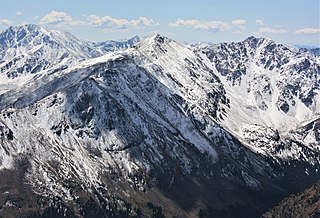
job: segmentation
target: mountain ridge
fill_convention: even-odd
[[[161,35],[156,34],[142,40],[129,48],[112,52],[92,59],[78,60],[66,68],[56,68],[38,72],[40,76],[0,95],[0,135],[1,145],[0,150],[2,172],[11,171],[25,179],[30,187],[30,193],[52,203],[44,206],[34,201],[31,208],[42,216],[50,211],[59,216],[63,210],[74,216],[87,217],[94,211],[96,216],[150,216],[154,214],[170,216],[218,216],[222,213],[231,217],[236,215],[244,217],[260,215],[289,193],[299,191],[318,179],[319,155],[316,144],[319,140],[319,134],[317,113],[309,122],[292,131],[295,138],[285,138],[278,126],[266,125],[257,118],[266,110],[262,102],[273,108],[286,119],[294,119],[289,111],[296,107],[291,106],[287,113],[276,104],[278,95],[270,101],[250,96],[235,97],[247,88],[242,81],[250,81],[246,77],[252,73],[247,63],[254,64],[259,74],[271,75],[279,73],[278,68],[284,70],[284,76],[297,73],[319,75],[319,60],[310,53],[294,52],[267,39],[248,38],[242,43],[226,43],[201,47],[184,45]],[[3,214],[10,214],[10,210],[18,207],[15,199],[19,196],[11,185],[7,197],[0,199],[3,204]],[[238,114],[235,126],[240,127],[246,122],[254,124],[246,131],[235,131],[227,120]],[[261,91],[269,85],[268,78],[265,86],[251,86],[263,96],[271,90],[286,89],[274,82],[266,92]],[[242,102],[250,99],[258,103],[250,115],[241,109],[240,98]],[[278,56],[296,58],[297,63],[281,68],[287,61]],[[317,103],[317,95],[310,95],[309,112]],[[305,105],[297,94],[290,90],[288,99],[292,95],[297,102]],[[264,54],[265,60],[253,56],[257,53]],[[311,64],[299,65],[302,59],[308,60]],[[310,83],[318,84],[314,76],[309,79]],[[27,206],[22,199],[21,207],[26,211]],[[21,162],[26,163],[27,168],[21,168]],[[263,84],[264,77],[256,83]]]

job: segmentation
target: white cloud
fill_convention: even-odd
[[[19,16],[23,15],[23,13],[21,12],[16,12],[16,15]]]
[[[236,19],[238,20],[233,20],[231,23],[233,27],[232,32],[235,33],[242,33],[246,30],[245,29],[246,20],[242,19]]]
[[[232,25],[238,26],[245,25],[246,24],[246,20],[240,19],[236,19],[238,20],[234,20],[230,23],[232,23]]]
[[[153,20],[146,17],[140,17],[136,20],[134,20],[130,22],[134,22],[135,26],[155,26],[160,24],[158,23],[157,23]]]
[[[183,26],[190,27],[196,29],[203,30],[218,31],[216,32],[223,31],[228,31],[226,30],[230,29],[230,25],[228,23],[220,21],[213,21],[215,20],[209,21],[202,21],[193,19],[191,20],[187,20],[179,19],[173,23],[168,24],[171,26],[177,27],[178,26]]]
[[[95,15],[89,15],[87,18],[88,24],[98,27],[107,28],[126,29],[132,27],[136,28],[141,27],[149,27],[158,25],[160,24],[156,22],[152,19],[150,19],[146,17],[139,17],[139,18],[135,20],[121,19],[117,19],[110,16],[102,16],[102,17]]]
[[[40,20],[40,24],[49,24],[58,26],[61,25],[83,25],[84,23],[83,21],[75,20],[70,16],[63,12],[53,11],[50,12],[50,13],[45,16]]]
[[[264,22],[262,20],[258,19],[254,21],[256,22],[255,23],[260,26],[264,26]]]
[[[320,34],[320,28],[304,28],[302,29],[297,30],[296,29],[295,34],[302,34],[309,35],[316,34]]]
[[[282,28],[284,26],[277,24],[272,27],[278,28]]]
[[[287,31],[285,29],[281,28],[273,28],[267,27],[263,27],[259,29],[258,34],[265,33],[273,34],[286,33]]]
[[[6,19],[0,19],[0,25],[2,25],[9,26],[11,23],[12,22]]]
[[[86,17],[86,20],[77,20],[73,18],[64,12],[52,11],[42,18],[38,23],[45,25],[49,24],[58,27],[86,25],[104,28],[110,30],[125,31],[129,28],[133,28],[148,27],[160,25],[152,19],[145,17],[138,17],[140,18],[130,20],[126,19],[117,19],[110,16],[87,15],[83,14],[82,17]]]
[[[187,20],[179,19],[174,22],[175,23],[171,23],[168,25],[175,27],[180,26],[184,26],[200,30],[213,31],[217,32],[226,31],[230,31],[234,33],[239,33],[244,31],[245,29],[246,20],[241,19],[237,19],[230,22],[214,21],[216,20],[208,21],[204,21],[193,19]]]

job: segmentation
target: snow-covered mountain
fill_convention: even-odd
[[[302,48],[304,47],[300,48],[300,50],[306,52],[304,51],[308,51],[313,54],[317,56],[320,56],[320,48]]]
[[[22,25],[24,26],[11,27],[4,31],[0,35],[0,73],[1,83],[0,93],[8,91],[24,84],[28,81],[34,80],[34,76],[39,77],[38,73],[45,74],[43,71],[50,74],[72,66],[84,60],[100,56],[116,50],[130,47],[134,45],[139,41],[139,37],[135,37],[126,41],[109,41],[97,43],[84,41],[79,39],[67,32],[53,30],[49,30],[45,27],[36,25]]]
[[[105,54],[111,52],[111,51],[115,51],[132,47],[142,40],[141,39],[139,36],[134,36],[134,37],[124,40],[119,40],[117,41],[113,40],[102,42],[90,42],[90,45],[100,52],[101,54]]]
[[[225,109],[226,113],[220,118],[220,123],[244,143],[259,153],[281,159],[301,159],[301,155],[310,162],[319,162],[315,155],[305,155],[309,153],[319,153],[319,140],[316,136],[320,129],[316,128],[309,134],[299,135],[300,129],[317,123],[320,115],[320,59],[309,52],[302,52],[297,49],[278,44],[269,39],[251,37],[242,42],[236,43],[225,43],[200,49],[200,54],[205,55],[209,59],[222,82],[231,106]]]
[[[106,217],[118,216],[193,217],[198,215],[204,217],[221,216],[257,216],[268,209],[288,193],[300,190],[318,179],[319,157],[319,60],[309,52],[293,51],[268,39],[247,38],[244,42],[202,46],[184,45],[158,34],[147,38],[136,44],[136,39],[121,45],[111,53],[104,44],[84,42],[68,34],[69,39],[60,32],[53,42],[69,45],[60,49],[44,42],[40,45],[46,48],[42,59],[52,63],[51,58],[55,51],[63,51],[69,54],[63,63],[68,67],[58,67],[54,65],[40,69],[36,76],[21,83],[14,79],[10,81],[14,87],[0,95],[0,176],[10,178],[0,182],[5,194],[0,199],[1,215],[17,215],[23,213],[31,216]],[[10,42],[17,41],[17,33],[9,35],[10,29],[29,29],[34,25],[7,29],[2,35],[6,51],[16,50],[17,56],[22,47]],[[42,32],[29,36],[28,51],[36,50],[37,46],[32,43],[44,32],[56,33],[42,27],[34,26]],[[14,72],[16,64],[2,70],[2,78]],[[3,55],[4,64],[16,56]],[[15,177],[19,178],[15,183],[9,182]],[[25,75],[33,74],[26,70]],[[0,79],[2,85],[7,81]],[[33,56],[34,52],[25,56]]]

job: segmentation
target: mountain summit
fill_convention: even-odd
[[[127,40],[118,41],[109,41],[97,43],[84,41],[79,39],[67,32],[54,30],[50,30],[45,27],[32,24],[20,26],[10,27],[0,34],[0,73],[2,77],[0,81],[0,93],[15,89],[34,79],[34,77],[44,76],[53,72],[57,72],[75,65],[82,61],[101,56],[116,50],[128,48],[138,43],[140,39],[137,37]]]

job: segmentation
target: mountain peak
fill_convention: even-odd
[[[8,32],[15,32],[17,33],[22,31],[29,32],[40,32],[47,33],[51,31],[46,28],[46,27],[40,25],[34,24],[23,24],[25,25],[11,26],[7,29],[2,32],[1,34]]]
[[[257,37],[252,35],[252,36],[247,37],[244,41],[253,41],[260,40],[265,41],[263,40],[273,41],[269,38],[263,37]]]
[[[254,36],[251,36],[247,38],[244,41],[244,42],[249,44],[250,46],[255,48],[262,44],[263,43],[274,43],[274,41],[272,41],[272,40],[268,38],[260,37],[259,38]]]
[[[140,42],[138,45],[141,47],[148,48],[152,50],[157,47],[161,47],[165,44],[172,42],[173,40],[170,39],[166,37],[159,34],[160,33],[155,33],[157,34],[152,35],[148,37],[147,37],[141,41]]]
[[[137,42],[141,41],[141,38],[137,35],[136,35],[131,38],[126,41],[133,41]]]
[[[156,42],[160,43],[164,43],[165,41],[169,41],[169,38],[165,37],[166,36],[161,35],[158,33],[154,34],[151,38]]]
[[[8,71],[7,78],[15,78],[21,75],[32,73],[33,74],[54,67],[59,67],[59,63],[63,69],[66,63],[70,66],[73,64],[86,59],[97,57],[116,50],[129,48],[136,44],[140,39],[136,36],[129,40],[117,41],[109,41],[97,43],[89,42],[80,39],[68,32],[56,30],[50,30],[43,26],[34,24],[25,24],[27,25],[12,26],[0,34],[0,63],[1,61],[0,71]],[[21,67],[27,63],[29,63],[28,67]]]
[[[48,30],[46,27],[34,24],[24,24],[26,25],[15,26],[11,26],[7,29],[0,33],[0,46],[3,50],[4,49],[8,47],[25,47],[29,45],[32,42],[37,43],[33,40],[38,37],[39,38],[48,39],[52,31]]]

